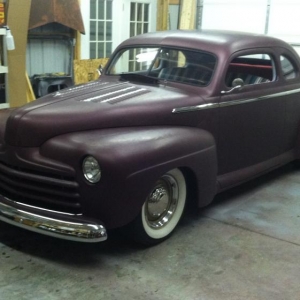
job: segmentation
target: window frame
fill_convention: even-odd
[[[112,0],[112,40],[112,53],[121,42],[122,42],[130,37],[130,28],[129,24],[130,18],[130,4],[131,0]],[[81,12],[83,19],[85,31],[85,35],[81,35],[80,59],[91,59],[90,54],[90,0],[81,1]],[[157,5],[157,0],[134,0],[134,2],[143,3],[149,3],[149,32],[156,31]]]
[[[130,4],[130,12],[129,27],[130,25],[129,33],[130,37],[141,34],[150,32],[149,31],[150,13],[150,3],[144,2],[135,1],[131,1]],[[140,6],[142,10],[141,13],[141,17],[139,20],[139,8]],[[134,4],[134,17],[132,10]],[[145,31],[145,25],[147,25],[147,29]],[[140,31],[138,28],[140,24]],[[145,11],[146,6],[147,10]],[[147,12],[147,16],[146,18],[146,14]],[[133,33],[132,31],[133,28]]]
[[[250,56],[262,56],[267,55],[269,58],[271,63],[270,64],[272,74],[270,79],[266,77],[264,78],[269,80],[267,81],[261,81],[260,83],[259,79],[257,82],[247,83],[244,79],[245,85],[244,83],[243,89],[247,87],[255,87],[259,86],[263,84],[269,84],[276,81],[278,79],[278,75],[279,73],[276,67],[276,57],[275,53],[272,52],[274,51],[267,51],[264,49],[249,49],[249,50],[236,53],[232,56],[230,58],[228,64],[225,69],[223,81],[224,85],[227,89],[231,89],[233,80],[229,80],[231,81],[231,85],[227,84],[228,77],[227,77],[231,66],[230,65],[234,63],[235,60],[240,58],[244,58],[247,60],[251,60]],[[258,78],[259,77],[263,78],[262,76],[258,76],[258,74],[253,74],[249,73],[248,75],[251,75]],[[249,64],[249,68],[253,67],[257,64]],[[246,60],[244,63],[245,65],[247,64]],[[262,68],[265,65],[261,64]],[[252,57],[254,58],[252,59],[258,59],[256,58]]]
[[[291,58],[291,56],[285,53],[281,53],[279,56],[279,64],[281,73],[284,80],[289,81],[294,80],[298,78],[299,78],[299,70],[296,63],[295,64],[294,59]],[[282,61],[281,59],[282,57],[288,61],[289,63],[293,68],[294,77],[288,78],[287,77],[283,69]]]
[[[90,59],[106,58],[110,56],[113,50],[113,0],[90,0],[90,15],[89,22],[90,26],[89,39],[89,44],[90,48],[89,51],[89,55]],[[99,25],[103,23],[103,34],[102,39],[99,39]],[[92,23],[95,23],[95,40],[92,40]],[[103,3],[104,11],[103,9],[103,14],[104,15],[100,16],[99,8],[100,10],[99,3]],[[95,18],[92,18],[93,13],[94,9],[92,5],[92,1],[95,5],[95,13],[94,11]],[[92,46],[95,46],[94,55],[92,53]],[[98,48],[102,44],[103,46],[102,50]],[[110,25],[110,34],[107,32]],[[111,5],[109,10],[108,5]],[[108,15],[110,10],[110,16]]]
[[[183,84],[200,87],[203,88],[209,86],[215,75],[215,71],[217,67],[218,59],[216,55],[210,52],[204,51],[197,49],[193,49],[161,45],[148,45],[136,44],[120,49],[114,56],[107,67],[105,75],[110,76],[122,76],[122,74],[137,74],[144,75],[150,78],[154,78],[166,81]],[[147,68],[137,68],[134,70],[130,70],[130,64],[132,61],[130,58],[130,52],[135,53],[139,52],[138,54],[150,53],[152,51],[142,51],[145,50],[150,50],[152,49],[157,52],[150,63],[149,63]],[[119,63],[119,59],[123,58],[127,57],[127,61],[120,62],[120,65],[125,65],[124,72],[116,71],[114,70]],[[173,52],[174,56],[163,59],[159,56],[163,52]],[[194,55],[202,57],[202,62],[200,59],[198,62],[191,60]],[[164,73],[168,76],[160,76],[164,70],[167,71],[167,68],[170,73]],[[203,56],[210,57],[209,63],[203,59]],[[133,60],[137,62],[134,66],[138,65],[138,59]],[[213,61],[213,67],[210,66]]]

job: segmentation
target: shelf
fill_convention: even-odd
[[[3,74],[8,73],[8,67],[6,66],[0,66],[0,74]]]
[[[10,107],[9,103],[0,103],[0,109],[5,109],[10,108]]]
[[[4,74],[8,72],[8,68],[5,66],[1,66],[0,64],[0,74]],[[0,28],[0,35],[6,35],[6,29],[4,28]]]
[[[6,43],[6,39],[7,29],[2,27],[0,27],[0,39],[3,41],[2,46],[3,46],[0,52],[0,54],[1,60],[3,65],[0,65],[0,74],[5,74],[4,84],[3,84],[5,88],[5,93],[6,103],[4,103],[0,104],[0,109],[4,109],[9,107],[8,92],[8,83],[7,85],[8,79],[8,73],[7,60]]]

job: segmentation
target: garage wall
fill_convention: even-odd
[[[264,33],[266,21],[267,7],[268,0],[241,0],[237,1],[233,0],[204,0],[203,5],[202,28],[209,29],[224,29],[228,30],[249,31],[257,33]]]
[[[169,5],[169,21],[168,28],[171,30],[176,30],[178,28],[179,20],[179,5]]]
[[[293,45],[300,55],[300,0],[271,0],[270,11],[269,23],[268,34],[282,39]]]
[[[300,1],[298,0],[198,0],[198,12],[200,11],[197,24],[198,28],[209,29],[221,29],[228,30],[245,31],[264,34],[263,33],[280,38],[294,45],[296,50],[300,53]]]

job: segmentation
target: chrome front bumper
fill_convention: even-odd
[[[105,227],[101,224],[94,224],[75,222],[71,221],[71,222],[60,219],[49,217],[43,216],[39,214],[29,212],[0,202],[0,220],[13,225],[29,230],[58,238],[75,241],[82,242],[99,242],[107,240],[107,233]]]

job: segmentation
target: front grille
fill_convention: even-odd
[[[34,171],[5,164],[0,161],[0,194],[8,199],[28,205],[38,207],[44,209],[52,210],[74,214],[81,214],[81,207],[79,201],[80,196],[77,183],[73,178],[67,177],[63,177],[52,174],[39,173]]]

